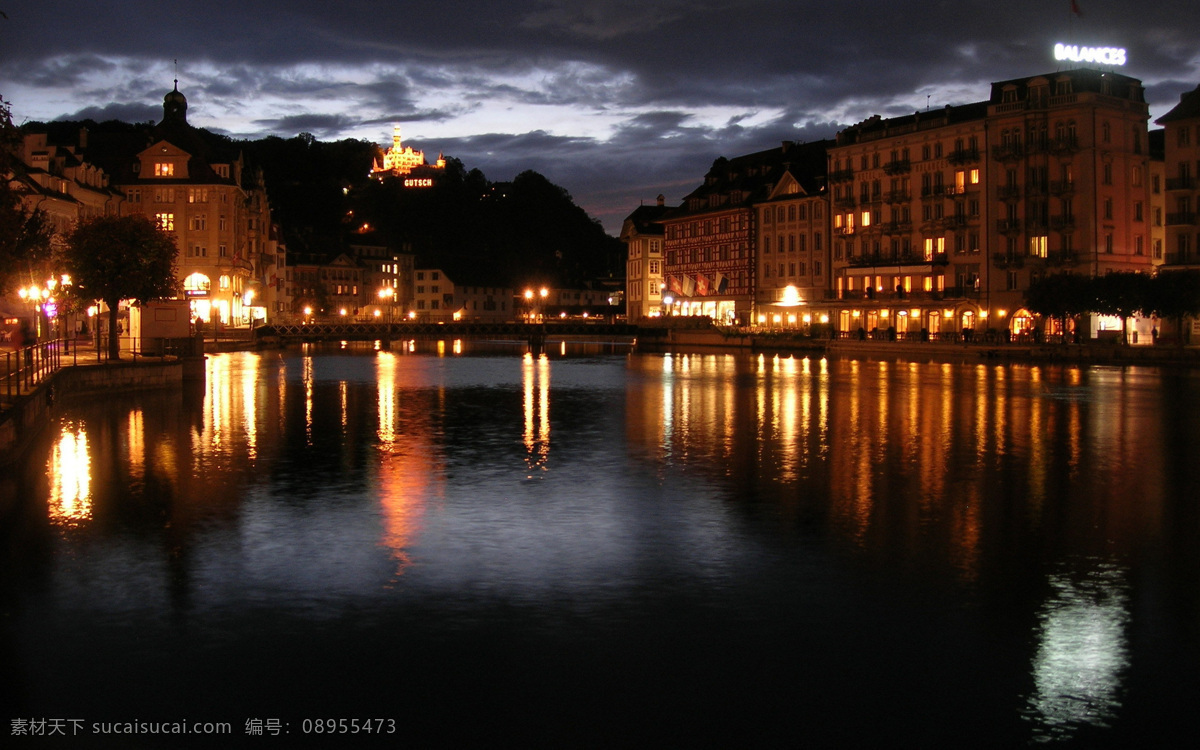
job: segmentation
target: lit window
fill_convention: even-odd
[[[155,163],[154,168],[154,174],[158,177],[170,177],[174,176],[175,172],[173,163]]]
[[[174,213],[156,213],[156,220],[160,228],[167,231],[174,231]]]

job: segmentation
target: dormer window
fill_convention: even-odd
[[[154,175],[157,177],[173,177],[175,173],[175,164],[168,162],[156,162],[154,166]]]

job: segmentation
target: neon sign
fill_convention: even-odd
[[[1065,61],[1095,63],[1107,65],[1122,66],[1126,64],[1126,52],[1125,48],[1105,47],[1084,47],[1057,43],[1054,47],[1055,60]]]
[[[432,178],[409,178],[404,180],[404,187],[432,187],[433,183]]]

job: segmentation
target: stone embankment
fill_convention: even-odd
[[[1147,346],[1124,346],[1107,342],[1076,344],[1052,344],[944,341],[880,340],[849,338],[829,339],[773,333],[760,333],[711,328],[707,329],[668,329],[664,335],[639,338],[639,346],[645,350],[698,351],[724,350],[787,353],[815,356],[834,356],[943,361],[1014,361],[1128,365],[1200,366],[1200,348],[1169,345]]]

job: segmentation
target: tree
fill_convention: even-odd
[[[1068,273],[1060,273],[1044,277],[1031,284],[1026,294],[1026,306],[1036,314],[1061,320],[1063,332],[1067,331],[1067,321],[1091,310],[1093,297],[1088,279],[1080,275]]]
[[[1190,269],[1177,270],[1161,272],[1150,281],[1148,312],[1161,318],[1174,320],[1177,333],[1177,342],[1181,347],[1184,343],[1184,318],[1200,316],[1200,270]]]
[[[1126,271],[1109,273],[1095,277],[1091,281],[1094,297],[1093,311],[1103,314],[1120,316],[1122,329],[1122,343],[1127,343],[1127,319],[1151,306],[1149,300],[1149,285],[1151,277],[1139,272]]]
[[[69,235],[62,259],[63,268],[71,277],[73,293],[85,299],[103,301],[109,310],[109,356],[115,360],[120,355],[117,329],[119,301],[130,298],[140,304],[178,294],[176,267],[177,250],[173,237],[149,218],[138,215],[124,216],[101,216],[81,221]]]

